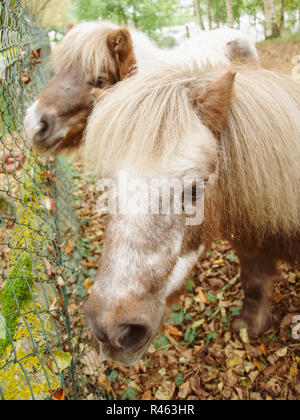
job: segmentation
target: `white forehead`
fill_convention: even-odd
[[[177,178],[181,179],[187,171],[192,170],[196,172],[198,176],[203,177],[203,179],[207,179],[209,175],[208,173],[211,162],[217,160],[217,147],[215,138],[209,129],[202,123],[200,119],[196,117],[193,122],[191,130],[181,138],[176,148],[164,159],[158,160],[156,165],[146,166],[142,167],[137,160],[136,167],[133,162],[129,165],[124,162],[120,162],[116,170],[112,173],[112,177],[118,177],[121,172],[126,173],[129,178],[133,180],[145,180],[149,182],[154,178],[158,178],[162,177],[169,178]]]
[[[201,121],[197,120],[194,124],[193,129],[190,134],[181,139],[183,140],[178,146],[176,153],[171,157],[167,168],[162,168],[162,172],[168,171],[172,174],[177,174],[184,173],[190,169],[194,170],[196,169],[198,175],[204,179],[208,177],[208,171],[210,166],[211,160],[216,160],[217,156],[216,153],[216,142],[214,137],[207,127],[203,125]]]

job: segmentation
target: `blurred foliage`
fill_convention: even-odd
[[[184,24],[196,20],[195,0],[70,0],[70,5],[69,10],[71,18],[77,22],[84,21],[88,21],[101,19],[114,22],[119,25],[132,25],[137,29],[145,32],[149,35],[163,47],[169,47],[174,45],[175,40],[171,37],[164,37],[160,31],[161,28]],[[257,22],[263,23],[263,4],[262,0],[232,0],[232,4],[235,24],[239,25],[240,19],[244,14],[248,14],[253,24]],[[213,29],[227,23],[227,13],[226,0],[200,0],[200,11],[205,22],[207,22],[208,12],[208,6],[210,8]],[[288,29],[300,20],[299,4],[299,0],[284,0],[285,19],[284,20],[284,28]],[[282,11],[282,0],[275,0],[275,4],[278,17],[278,23],[280,22]]]
[[[72,0],[70,11],[72,16],[78,21],[87,20],[96,20],[100,18],[106,20],[111,21],[119,25],[123,25],[132,24],[135,28],[147,33],[151,33],[160,28],[176,24],[176,17],[178,17],[182,7],[179,0],[107,0]]]

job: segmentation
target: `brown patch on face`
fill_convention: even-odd
[[[237,39],[227,43],[226,48],[226,52],[228,57],[232,64],[233,63],[254,64],[258,65],[257,60],[257,56],[254,55],[254,53],[250,47],[249,43],[247,40],[241,39]]]
[[[236,73],[229,71],[216,81],[209,84],[204,88],[197,89],[191,93],[190,98],[194,108],[201,118],[203,123],[209,128],[214,135],[218,136],[226,124],[229,110],[233,100],[233,87]]]
[[[115,61],[117,66],[119,79],[121,81],[126,77],[132,74],[134,67],[136,64],[136,60],[133,47],[131,36],[129,32],[126,28],[123,28],[112,31],[108,36],[107,39],[107,45],[112,57]]]
[[[66,34],[72,30],[75,26],[76,25],[72,23],[68,23],[66,26],[66,30],[65,34]]]

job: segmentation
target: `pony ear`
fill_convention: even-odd
[[[136,64],[132,40],[130,33],[127,28],[123,28],[112,31],[107,38],[107,45],[112,57],[115,60],[118,72],[117,76],[119,81],[123,80],[124,78],[132,73]]]
[[[220,78],[215,81],[210,83],[204,88],[200,88],[193,91],[190,95],[190,99],[192,102],[194,108],[204,123],[215,135],[219,135],[226,124],[229,109],[232,104],[234,92],[234,82],[236,73],[229,71]]]

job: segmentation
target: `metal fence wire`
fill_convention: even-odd
[[[0,399],[8,400],[27,399],[110,399],[114,397],[97,380],[97,375],[91,375],[82,366],[82,359],[90,357],[80,345],[80,335],[85,326],[78,321],[77,330],[71,330],[68,312],[70,300],[65,272],[66,259],[62,254],[62,241],[69,235],[76,241],[77,224],[72,205],[72,168],[63,157],[55,163],[43,162],[32,152],[25,139],[22,126],[25,111],[52,76],[49,63],[50,47],[47,33],[38,27],[30,11],[23,8],[20,0],[1,0],[0,5],[0,157],[0,348]],[[96,370],[95,363],[91,361],[90,365]],[[68,271],[73,270],[69,260]],[[74,272],[79,269],[73,264]]]

